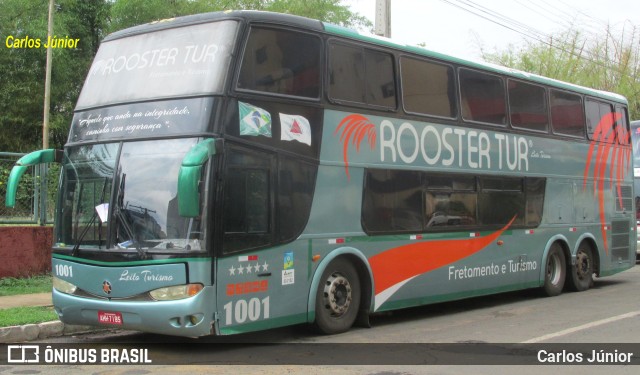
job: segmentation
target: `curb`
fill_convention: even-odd
[[[103,329],[92,326],[72,325],[65,324],[59,320],[35,324],[29,324],[20,326],[0,327],[0,343],[6,343],[32,341],[38,339],[45,339],[51,337],[56,337],[75,334],[92,332]]]

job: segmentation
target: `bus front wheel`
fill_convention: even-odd
[[[588,244],[582,244],[578,249],[576,256],[576,262],[571,268],[571,276],[568,280],[570,289],[577,291],[584,291],[593,285],[593,278],[594,268],[592,251]]]
[[[564,254],[560,245],[556,244],[553,244],[549,251],[546,262],[545,278],[543,290],[549,296],[556,296],[562,293],[566,277],[566,262]]]
[[[357,316],[360,303],[361,289],[358,274],[354,266],[346,258],[337,258],[330,263],[323,273],[316,294],[316,316],[315,321],[316,325],[321,332],[327,334],[334,334],[347,331],[353,324]]]

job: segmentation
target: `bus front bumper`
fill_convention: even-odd
[[[215,297],[213,287],[205,287],[199,294],[193,297],[172,301],[125,301],[85,298],[62,293],[54,289],[52,299],[55,310],[62,322],[66,324],[95,326],[105,328],[132,330],[169,335],[191,337],[197,337],[215,334],[217,330],[214,324]]]

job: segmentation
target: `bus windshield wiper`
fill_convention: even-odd
[[[76,239],[75,244],[71,252],[71,256],[75,257],[80,247],[80,244],[91,227],[94,223],[96,218],[98,215],[97,211],[94,207],[93,213],[89,222],[84,229],[80,236]],[[100,202],[103,202],[105,194],[107,182],[106,176],[103,184]],[[98,231],[99,239],[99,243],[98,248],[100,248],[102,242],[101,235],[102,221],[100,221]],[[79,221],[76,219],[76,223]],[[77,229],[77,223],[76,226]]]
[[[146,259],[147,255],[145,251],[141,248],[139,241],[136,239],[135,234],[129,223],[128,218],[126,214],[123,202],[126,174],[123,173],[120,182],[118,189],[115,209],[114,214],[118,224],[122,225],[126,234],[127,235],[137,251],[141,259]]]

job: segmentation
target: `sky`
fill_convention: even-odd
[[[506,50],[511,45],[515,48],[539,40],[548,40],[548,36],[573,28],[577,28],[585,32],[587,36],[604,35],[608,24],[619,33],[624,28],[628,37],[636,26],[636,37],[640,37],[640,1],[636,0],[391,0],[391,38],[396,41],[412,45],[424,43],[426,48],[464,58],[477,60],[481,59],[481,48],[489,53]],[[375,0],[347,0],[343,2],[357,12],[375,22]]]

